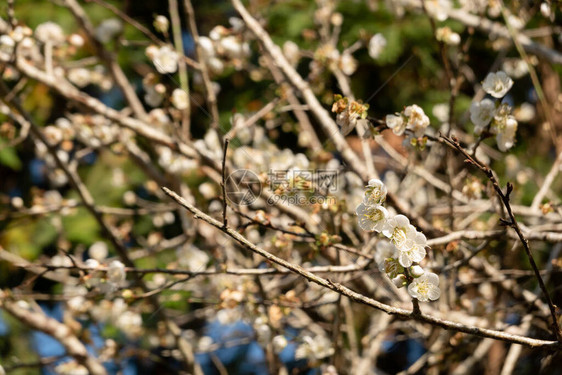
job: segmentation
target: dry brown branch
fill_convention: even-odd
[[[513,228],[522,244],[528,259],[530,263],[543,294],[548,304],[551,313],[553,329],[554,333],[559,341],[562,342],[562,331],[559,325],[556,313],[556,307],[552,301],[530,249],[529,244],[514,215],[510,203],[510,194],[513,189],[513,185],[508,182],[506,193],[503,192],[495,176],[494,172],[491,168],[472,157],[465,149],[461,147],[457,140],[443,136],[439,137],[449,146],[456,150],[466,158],[466,161],[478,168],[486,175],[492,184],[495,191],[505,208],[509,217],[509,220],[500,219],[504,225]]]
[[[86,367],[90,374],[97,375],[103,375],[108,374],[99,360],[89,354],[85,346],[76,336],[68,326],[53,319],[41,312],[29,310],[23,307],[16,301],[12,301],[5,292],[0,291],[0,306],[5,310],[27,326],[33,329],[46,333],[59,341],[64,347],[69,355],[75,358],[77,362]]]

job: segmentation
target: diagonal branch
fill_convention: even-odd
[[[508,182],[506,194],[502,191],[492,169],[485,164],[479,161],[469,154],[459,143],[456,139],[443,136],[439,137],[445,144],[461,153],[465,157],[467,162],[473,165],[482,171],[488,178],[492,184],[495,191],[504,206],[509,217],[509,220],[501,220],[504,224],[514,229],[519,239],[522,244],[528,259],[534,272],[542,292],[548,304],[553,322],[553,329],[558,341],[562,343],[562,332],[559,325],[556,314],[556,309],[545,285],[530,249],[528,241],[525,237],[513,213],[509,200],[509,196],[513,189],[513,185]]]
[[[29,327],[47,334],[58,340],[64,347],[69,355],[75,358],[77,362],[84,366],[90,374],[97,375],[106,375],[107,373],[105,369],[99,360],[89,354],[85,346],[74,334],[68,326],[48,316],[41,312],[29,310],[23,307],[17,302],[7,299],[4,292],[0,291],[0,306],[17,319],[25,324]]]
[[[442,319],[437,317],[422,313],[413,314],[413,311],[395,307],[382,303],[325,278],[320,277],[298,265],[289,262],[272,254],[251,242],[235,230],[212,218],[166,187],[161,187],[164,192],[171,198],[194,215],[196,219],[202,220],[215,227],[238,242],[242,246],[263,257],[271,262],[286,268],[292,272],[301,276],[310,281],[347,297],[354,301],[374,308],[389,314],[398,316],[407,319],[412,319],[447,329],[508,342],[515,343],[537,348],[557,349],[562,346],[561,342],[541,340],[490,329],[482,328]]]

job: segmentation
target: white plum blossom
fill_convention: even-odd
[[[496,136],[496,141],[499,149],[505,152],[513,146],[515,142],[515,137],[518,125],[517,121],[514,116],[508,116],[503,123],[501,127],[498,127],[498,132]]]
[[[212,57],[207,60],[208,67],[212,73],[217,75],[221,74],[224,70],[224,62],[220,59],[216,57]]]
[[[365,194],[362,202],[366,205],[380,205],[384,203],[386,199],[387,193],[387,189],[385,185],[381,180],[377,179],[370,179],[366,188]]]
[[[46,126],[43,130],[45,136],[49,142],[50,144],[55,145],[60,143],[63,139],[63,135],[62,130],[55,126]]]
[[[480,134],[483,130],[490,122],[494,118],[496,111],[495,103],[489,99],[485,99],[479,102],[472,102],[470,109],[470,117],[475,126],[475,133]]]
[[[382,206],[378,205],[374,206],[366,205],[362,203],[356,208],[356,213],[358,217],[358,224],[360,228],[366,231],[373,231],[380,232],[385,227],[387,219],[389,215],[388,211]]]
[[[371,38],[369,42],[368,49],[369,56],[374,59],[378,59],[382,52],[386,46],[387,42],[385,38],[382,34],[378,33],[371,37]]]
[[[107,43],[113,39],[123,31],[123,24],[121,20],[117,18],[110,18],[101,22],[95,30],[95,38],[102,43]]]
[[[504,60],[502,67],[506,74],[515,79],[519,79],[529,73],[528,67],[526,62],[522,59],[518,58],[509,58]]]
[[[227,56],[234,59],[241,59],[245,57],[249,56],[250,52],[249,46],[246,42],[242,42],[240,39],[235,36],[231,35],[232,36],[227,36],[219,40],[219,46],[223,53]]]
[[[208,352],[212,350],[213,340],[210,336],[203,336],[198,340],[197,345],[197,349],[201,352]]]
[[[412,242],[408,244],[403,247],[398,247],[399,255],[398,259],[400,264],[404,267],[410,267],[413,263],[417,263],[421,261],[426,256],[426,252],[425,247],[427,243],[426,237],[420,232],[416,232],[413,238],[411,238]]]
[[[542,2],[540,6],[540,11],[543,17],[550,19],[553,23],[554,19],[554,16],[555,12],[552,12],[551,6],[553,6],[548,2]]]
[[[414,226],[410,224],[409,220],[405,215],[399,214],[388,220],[382,232],[386,237],[390,239],[393,244],[397,247],[399,251],[407,249],[411,247],[414,238],[417,232]]]
[[[437,40],[449,45],[457,45],[459,44],[461,40],[460,35],[454,32],[448,26],[446,27],[442,27],[437,29],[436,32],[436,38]]]
[[[102,241],[98,241],[91,245],[88,251],[90,257],[98,261],[102,261],[103,260],[107,257],[108,253],[108,248],[106,243]]]
[[[385,263],[387,259],[396,259],[398,256],[398,251],[395,245],[390,242],[385,240],[377,241],[375,255],[375,260],[380,270],[384,272],[385,270]]]
[[[511,88],[513,84],[513,80],[503,71],[499,71],[495,73],[489,73],[485,79],[482,83],[482,87],[485,92],[496,98],[502,98]]]
[[[117,260],[113,260],[109,265],[107,271],[107,279],[109,283],[116,287],[120,286],[124,282],[126,277],[126,273],[124,264]]]
[[[283,335],[278,335],[274,337],[272,341],[273,347],[274,352],[278,354],[283,351],[288,344],[288,342],[285,336]]]
[[[147,56],[151,59],[158,72],[162,74],[171,73],[175,73],[178,66],[179,56],[175,50],[169,45],[165,45],[159,48],[155,46],[149,46],[146,51]]]
[[[15,42],[10,36],[6,35],[1,35],[0,38],[0,61],[8,61],[11,59],[14,49],[15,46]]]
[[[342,72],[346,75],[352,75],[356,70],[358,65],[357,60],[353,57],[351,53],[345,52],[340,57],[339,65]]]
[[[154,20],[153,25],[157,31],[164,34],[168,32],[169,26],[169,21],[165,16],[161,15],[157,15]]]
[[[429,126],[430,122],[428,116],[424,112],[422,108],[415,104],[406,107],[404,111],[404,115],[408,118],[407,124],[407,128],[412,130],[418,137],[424,135],[425,129]]]
[[[61,27],[57,24],[49,21],[41,24],[36,27],[35,31],[35,35],[38,40],[46,44],[49,43],[55,45],[62,44],[65,40],[65,36],[63,31]]]
[[[217,192],[216,192],[214,184],[213,184],[209,182],[205,182],[201,184],[200,184],[198,189],[201,194],[202,194],[204,198],[209,200],[217,196]]]
[[[448,11],[452,8],[452,4],[450,0],[425,0],[423,3],[428,14],[439,21],[445,21],[448,17]]]
[[[432,109],[432,114],[441,122],[447,122],[449,118],[449,104],[447,103],[440,103],[435,105]]]
[[[300,51],[298,45],[292,41],[289,40],[284,43],[282,48],[283,52],[283,53],[291,65],[295,66],[297,65],[300,58]]]
[[[295,359],[307,359],[308,361],[315,362],[319,360],[330,356],[334,354],[334,348],[332,347],[332,343],[330,339],[324,336],[317,336],[313,338],[307,335],[305,335],[302,339],[303,342],[297,347],[295,354]]]
[[[176,254],[180,265],[190,271],[195,272],[201,271],[205,270],[208,263],[210,259],[207,253],[201,250],[194,246],[184,246],[176,249]]]
[[[127,337],[132,338],[138,338],[142,333],[142,318],[140,314],[133,312],[129,310],[125,310],[125,311],[118,315],[115,322],[115,326],[121,330]]]
[[[523,28],[525,25],[525,21],[524,21],[519,17],[513,14],[510,14],[507,18],[507,23],[512,27],[519,30]]]
[[[164,85],[158,84],[154,86],[145,86],[145,91],[144,100],[149,106],[153,107],[157,107],[162,103],[164,96],[163,97],[163,92],[161,92],[160,87],[164,88],[165,91],[165,89]]]
[[[405,122],[403,117],[400,114],[394,115],[391,114],[386,116],[385,121],[387,126],[392,130],[394,134],[398,135],[402,135],[404,132],[406,128],[407,123]]]
[[[216,317],[217,321],[223,325],[228,325],[233,324],[240,320],[242,317],[242,310],[238,307],[234,307],[236,308],[226,308],[222,309],[217,312]]]
[[[199,39],[199,45],[201,48],[202,53],[202,57],[207,58],[207,59],[215,56],[215,48],[212,40],[209,38],[205,36],[201,36]]]
[[[16,26],[9,34],[10,37],[16,42],[21,42],[24,38],[32,35],[32,30],[26,26]]]
[[[81,35],[77,34],[72,34],[68,37],[68,41],[72,46],[77,47],[82,47],[84,44],[84,39]]]
[[[254,328],[257,340],[262,346],[265,346],[271,342],[272,336],[272,331],[268,323],[268,319],[260,315],[254,322]]]
[[[67,75],[70,82],[81,88],[82,88],[88,85],[91,81],[91,75],[89,70],[84,68],[77,68],[69,70],[68,75]]]
[[[217,41],[228,34],[229,32],[227,28],[221,25],[217,25],[210,31],[209,36],[212,40]]]
[[[183,110],[187,108],[189,103],[189,99],[188,95],[184,90],[180,89],[175,89],[172,93],[171,100],[172,104],[178,109]]]
[[[534,119],[536,115],[536,113],[535,106],[529,103],[526,102],[521,104],[521,106],[514,111],[515,118],[520,122],[528,122]]]
[[[412,281],[408,287],[408,292],[412,297],[417,299],[421,302],[426,302],[430,300],[437,300],[440,296],[439,281],[439,277],[435,273],[427,272]]]
[[[229,19],[228,20],[231,26],[232,31],[235,32],[241,32],[243,29],[245,25],[244,21],[240,18],[236,17],[229,17]]]

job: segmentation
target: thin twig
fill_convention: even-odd
[[[525,237],[512,211],[510,203],[510,195],[513,189],[513,185],[508,182],[506,194],[502,191],[492,169],[469,154],[455,139],[443,136],[439,137],[448,145],[462,154],[466,159],[466,161],[478,168],[487,176],[506,210],[509,217],[509,221],[501,219],[502,223],[514,229],[518,237],[522,244],[528,259],[534,272],[543,294],[548,304],[553,322],[553,331],[559,342],[562,342],[562,332],[559,325],[556,313],[556,307],[553,303],[551,298],[545,285],[530,249],[528,241]]]
[[[224,140],[223,152],[222,169],[222,182],[221,182],[223,202],[223,211],[222,215],[223,219],[223,223],[226,228],[227,224],[227,210],[228,206],[226,192],[226,162],[228,147],[230,141],[229,137]]]

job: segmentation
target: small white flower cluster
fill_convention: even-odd
[[[110,262],[105,273],[97,271],[100,267],[100,262],[96,259],[92,257],[85,262],[85,266],[91,269],[91,270],[87,278],[89,284],[93,287],[97,287],[102,293],[112,293],[124,285],[126,278],[126,274],[125,265],[121,262],[117,260],[114,260]]]
[[[35,35],[37,39],[43,43],[48,44],[57,45],[62,44],[65,40],[65,35],[63,30],[58,24],[49,21],[41,24],[36,27],[35,31]]]
[[[8,35],[1,35],[0,38],[0,61],[4,61],[5,62],[9,61],[12,57],[14,50],[16,44],[13,38],[12,38]]]
[[[320,46],[314,53],[314,59],[311,63],[311,71],[320,71],[323,67],[327,67],[329,70],[334,71],[339,70],[348,76],[352,75],[356,70],[358,66],[358,62],[349,51],[344,51],[342,54],[331,42]]]
[[[514,145],[516,132],[518,124],[516,119],[511,113],[511,108],[505,103],[495,102],[487,98],[479,102],[473,102],[470,108],[470,117],[475,126],[475,132],[478,136],[489,126],[489,132],[496,135],[496,140],[498,147],[501,151],[506,151]],[[503,70],[496,73],[489,73],[486,78],[482,83],[482,87],[485,92],[498,99],[506,95],[513,85],[513,81]]]
[[[196,161],[173,151],[168,147],[162,146],[158,146],[155,148],[158,155],[158,164],[164,169],[170,173],[175,174],[184,174],[196,169],[198,165]]]
[[[423,148],[427,140],[424,136],[426,130],[430,123],[429,117],[424,112],[422,108],[415,104],[408,106],[401,112],[394,114],[390,114],[385,117],[386,125],[397,135],[403,135],[406,129],[412,131],[413,135],[410,139],[410,143],[417,146],[418,142]]]
[[[526,62],[522,59],[518,58],[506,58],[502,64],[502,68],[507,74],[510,77],[517,79],[521,78],[529,73],[528,66]]]
[[[330,356],[334,354],[335,350],[332,346],[331,340],[325,336],[321,335],[314,336],[314,338],[308,335],[304,335],[302,339],[302,343],[297,347],[295,354],[295,359],[299,360],[301,359],[305,359],[311,364],[318,363],[322,359]]]
[[[232,28],[229,28],[219,25],[214,27],[210,32],[208,37],[202,35],[199,39],[199,43],[203,55],[198,57],[204,60],[212,73],[218,75],[224,71],[226,65],[230,65],[239,70],[243,68],[251,53],[249,43],[243,40],[243,36],[240,32],[241,27],[239,19],[234,18],[230,20]]]
[[[143,87],[145,92],[144,99],[145,102],[152,107],[157,107],[161,105],[167,90],[165,85],[159,82],[159,77],[152,73],[148,73],[143,79]],[[170,103],[177,109],[182,110],[187,108],[189,103],[188,93],[176,87],[170,96]],[[168,121],[164,120],[163,122],[169,122],[169,118]]]
[[[392,216],[383,205],[386,199],[387,189],[383,182],[377,179],[371,179],[366,187],[362,203],[357,207],[356,212],[360,228],[366,231],[374,231],[382,234],[390,241],[378,241],[375,258],[381,271],[385,272],[397,287],[408,285],[409,294],[420,301],[437,300],[440,295],[438,276],[433,273],[425,272],[418,264],[425,258],[427,242],[425,235],[417,230],[409,221],[407,217],[400,214]]]
[[[149,73],[144,77],[142,82],[144,91],[144,100],[149,106],[154,107],[158,107],[162,102],[166,93],[166,89],[165,85],[159,82],[157,75],[153,73]]]
[[[6,62],[12,59],[17,46],[17,52],[18,56],[29,58],[35,61],[41,59],[36,40],[44,44],[53,47],[57,47],[63,45],[65,41],[65,35],[62,29],[58,24],[51,22],[46,22],[37,26],[35,33],[36,41],[32,37],[33,31],[29,27],[22,25],[18,25],[4,34],[0,36],[0,61]],[[69,48],[62,51],[57,51],[58,54],[66,55],[72,53],[75,49]],[[78,35],[74,34],[67,39],[73,47],[73,42]]]
[[[165,45],[160,47],[152,45],[147,47],[145,52],[148,58],[151,59],[157,71],[161,74],[172,74],[176,72],[178,68],[178,62],[180,58],[179,54],[174,50],[173,46],[169,45]]]
[[[97,115],[69,114],[67,118],[59,118],[55,123],[55,127],[46,127],[52,131],[51,138],[54,140],[59,138],[64,141],[76,139],[85,145],[93,148],[97,148],[117,142],[115,141],[125,142],[131,137],[132,132],[121,128],[116,124],[112,122],[103,116]],[[60,136],[53,136],[60,132]],[[51,143],[58,144],[60,141]]]
[[[426,10],[429,15],[439,21],[445,21],[448,17],[449,12],[453,7],[452,0],[428,0],[423,3]]]
[[[68,80],[79,88],[83,88],[90,84],[96,85],[102,89],[103,91],[107,91],[111,89],[113,85],[112,79],[110,77],[106,72],[104,67],[101,65],[96,65],[93,69],[81,68],[75,68],[67,70],[67,76]]]
[[[210,259],[209,255],[205,252],[199,249],[193,245],[183,245],[176,250],[176,254],[178,262],[181,267],[193,272],[198,272],[203,271],[207,268],[207,264],[209,263]]]
[[[452,31],[450,27],[446,26],[447,27],[442,27],[437,29],[436,32],[436,39],[448,45],[457,45],[460,43],[461,39],[459,34]]]
[[[97,321],[101,323],[110,323],[120,330],[130,339],[137,339],[143,334],[142,317],[138,312],[132,311],[130,305],[129,307],[123,298],[117,298],[112,301],[107,299],[104,299],[93,305],[90,311],[91,316]]]

